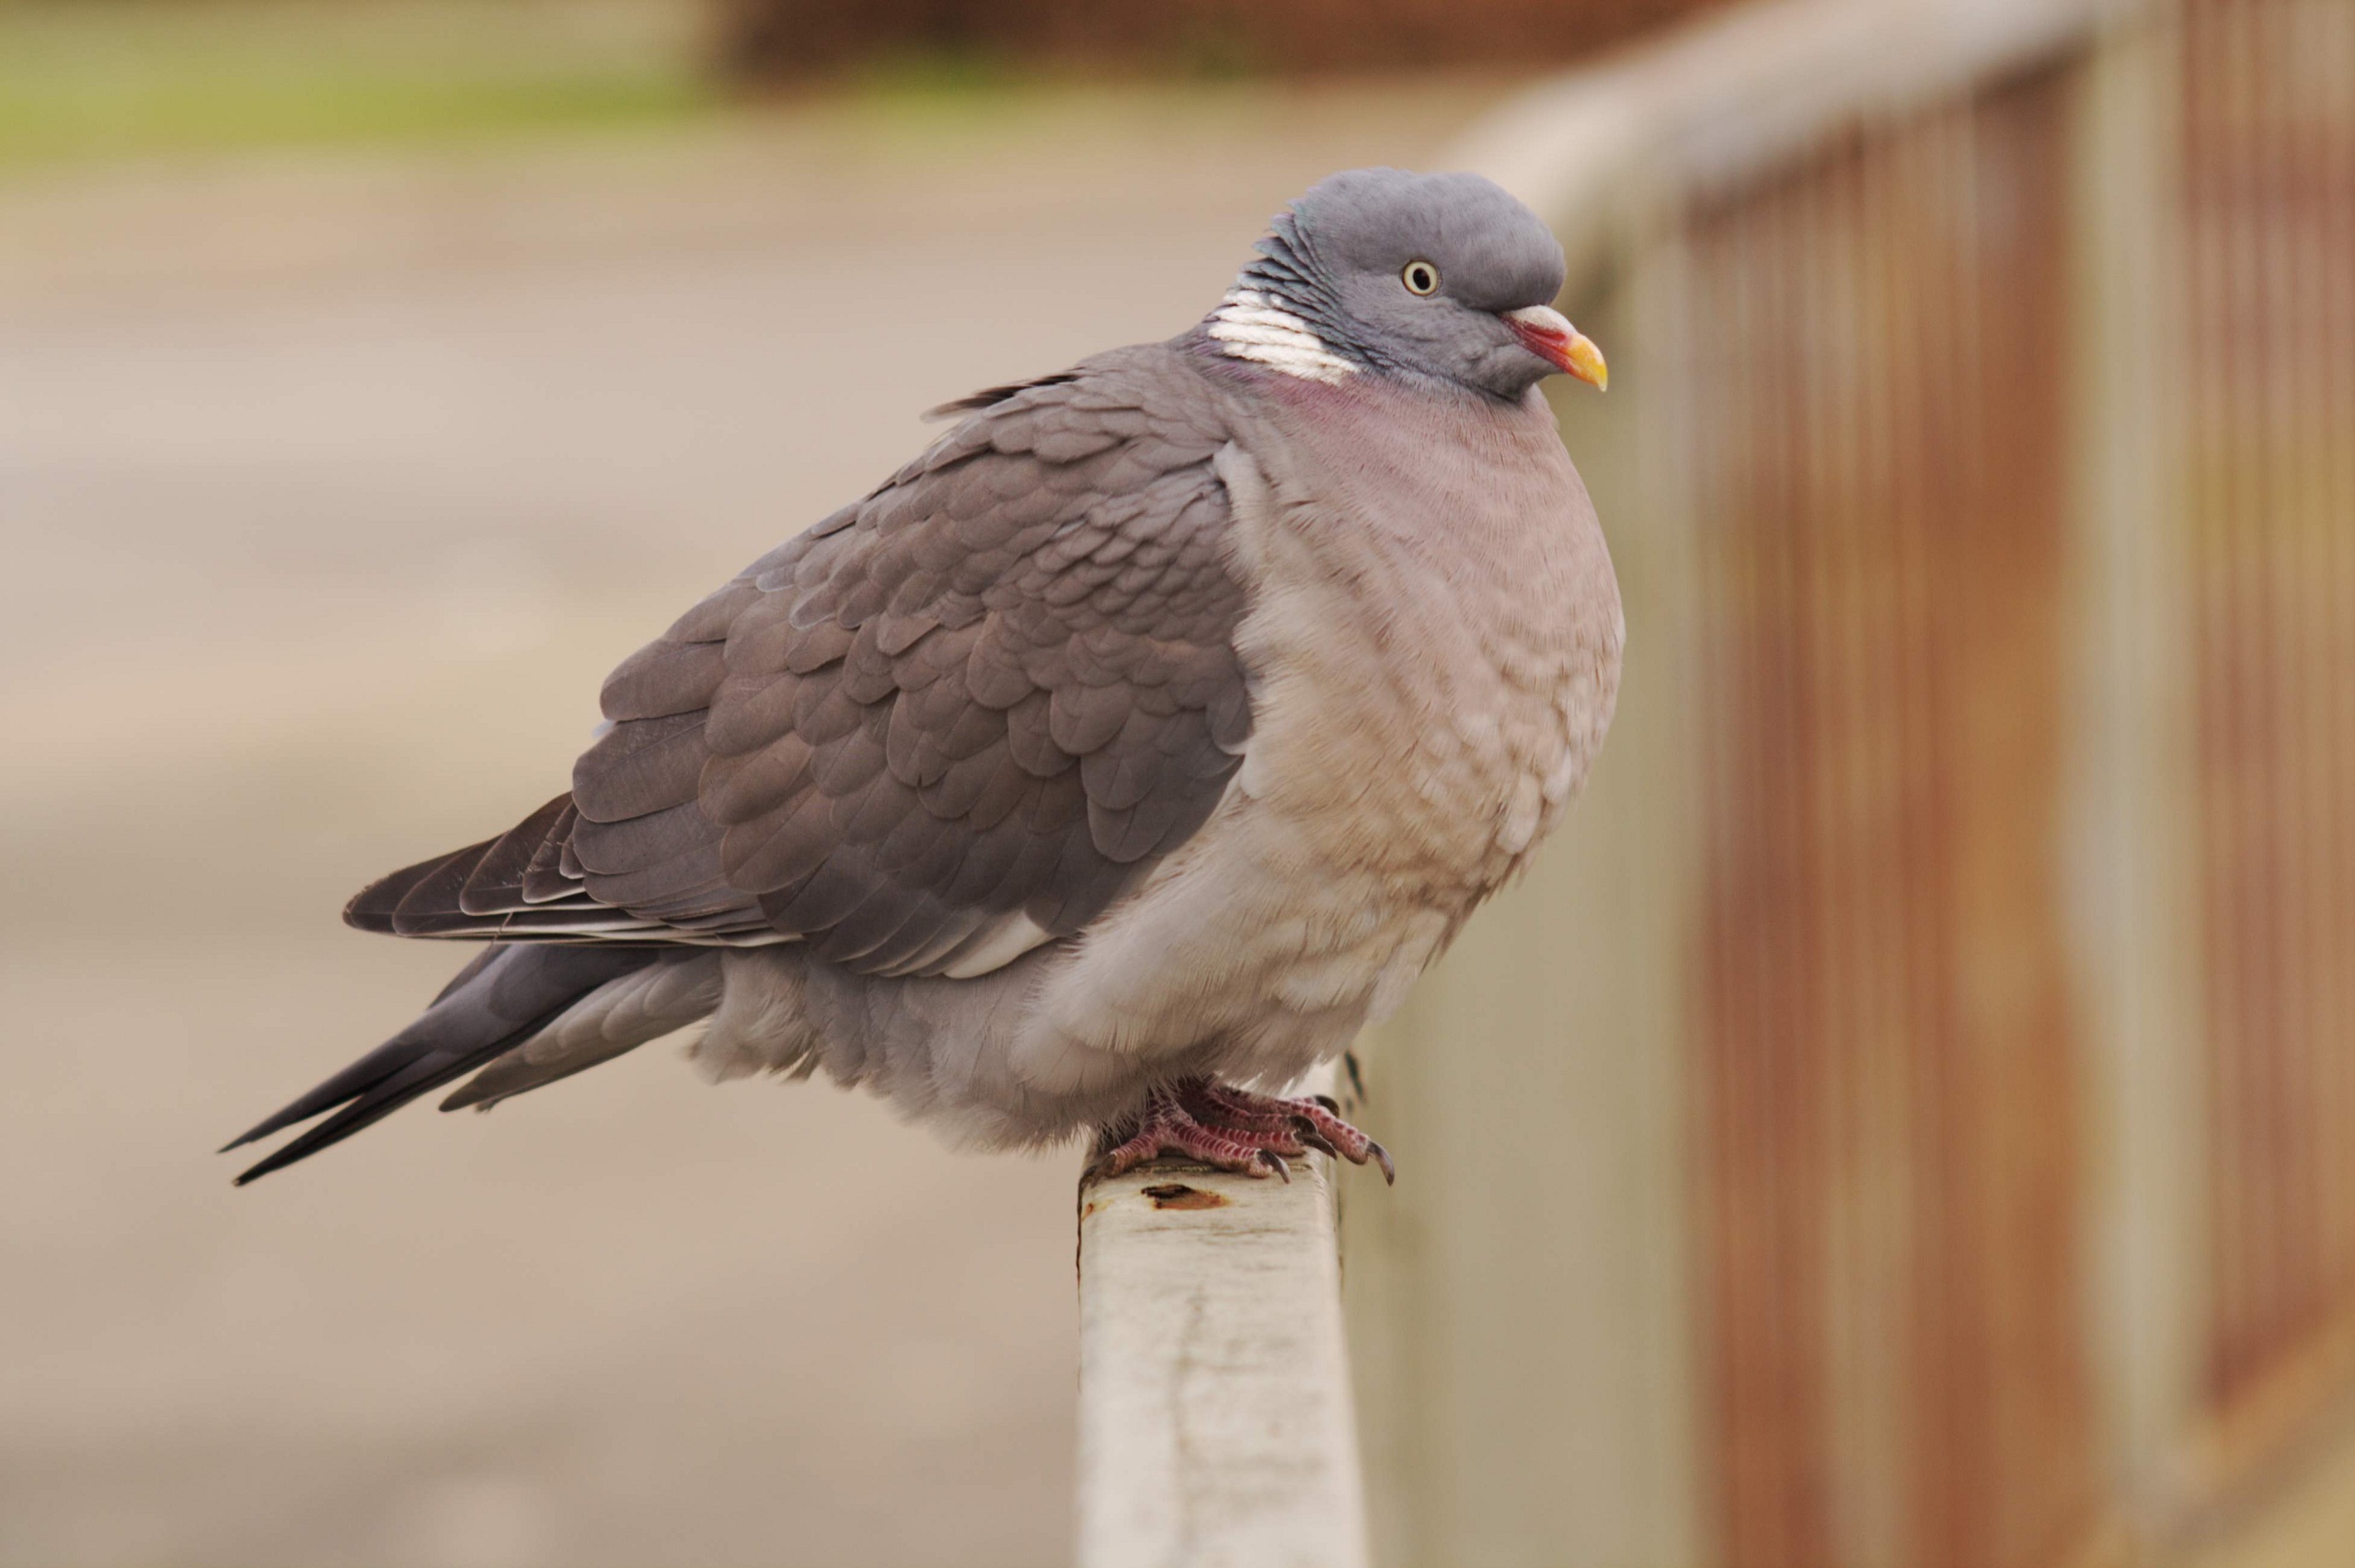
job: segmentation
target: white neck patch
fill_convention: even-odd
[[[1280,307],[1259,292],[1239,287],[1227,292],[1221,306],[1212,315],[1207,331],[1229,356],[1262,363],[1289,375],[1336,383],[1357,372],[1359,367],[1330,350],[1304,320]]]

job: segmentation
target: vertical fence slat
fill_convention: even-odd
[[[1973,1567],[2055,1562],[2097,1526],[2101,1496],[2089,1441],[2094,1398],[2081,1347],[2075,1191],[2079,1126],[2058,904],[2068,321],[2062,259],[2068,126],[2064,82],[2051,74],[1869,132],[1700,216],[1696,248],[1723,330],[1688,369],[1717,467],[1700,477],[1726,613],[1703,660],[1721,804],[1712,847],[1696,1083],[1707,1107],[1712,1306],[1724,1551],[1737,1566],[1905,1561]],[[1849,988],[1863,974],[1892,978],[1891,1011],[1867,1009]],[[1856,665],[1876,671],[1873,704],[1858,702]]]
[[[2355,1375],[2355,1152],[2345,1129],[2355,1106],[2355,928],[2349,891],[2355,869],[2348,802],[2355,797],[2355,711],[2347,677],[2355,645],[2355,328],[2347,306],[2355,257],[2355,8],[2331,0],[2187,0],[2181,79],[2188,335],[2195,373],[2182,462],[2196,570],[2206,587],[2191,633],[2200,666],[2199,806],[2207,887],[2213,1324],[2206,1370],[2221,1462],[2228,1475],[2272,1451]]]

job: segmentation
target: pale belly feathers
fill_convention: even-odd
[[[1231,445],[1217,464],[1233,500],[1237,566],[1257,588],[1236,642],[1253,679],[1255,726],[1242,769],[1206,828],[1047,974],[1013,1066],[1037,1090],[1063,1093],[1179,1067],[1271,1083],[1292,1078],[1392,1010],[1477,905],[1521,869],[1581,785],[1613,714],[1625,633],[1615,581],[1591,506],[1541,401],[1523,409],[1464,409],[1454,427],[1432,429],[1427,404],[1352,412],[1369,441],[1337,453],[1281,441],[1261,461]]]

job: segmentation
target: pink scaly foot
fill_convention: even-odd
[[[1338,1116],[1332,1103],[1319,1098],[1284,1098],[1261,1095],[1191,1077],[1155,1087],[1141,1110],[1100,1130],[1091,1175],[1115,1176],[1164,1153],[1175,1153],[1221,1169],[1258,1177],[1273,1174],[1290,1178],[1285,1156],[1300,1156],[1312,1147],[1361,1165],[1371,1160],[1395,1183],[1395,1165],[1385,1150]]]
[[[1233,1119],[1199,1118],[1187,1093],[1203,1081],[1189,1080],[1153,1088],[1142,1110],[1099,1129],[1097,1156],[1088,1172],[1092,1177],[1116,1176],[1165,1153],[1173,1153],[1219,1169],[1259,1177],[1275,1174],[1290,1179],[1284,1156],[1305,1153],[1305,1147],[1284,1124],[1260,1127],[1236,1125]]]
[[[1290,1098],[1264,1096],[1213,1083],[1203,1092],[1214,1103],[1256,1118],[1283,1117],[1301,1127],[1297,1136],[1323,1150],[1361,1166],[1371,1161],[1383,1172],[1386,1184],[1396,1185],[1396,1163],[1384,1147],[1338,1116],[1337,1103],[1323,1096]]]

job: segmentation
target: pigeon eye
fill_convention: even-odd
[[[1436,268],[1427,260],[1418,259],[1407,263],[1402,270],[1401,280],[1409,292],[1419,296],[1428,296],[1434,293],[1440,286],[1440,276]]]

